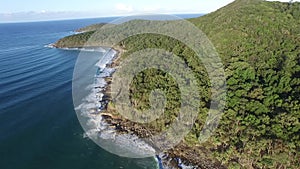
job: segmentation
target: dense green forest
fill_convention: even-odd
[[[230,168],[300,168],[300,60],[300,2],[291,3],[271,2],[256,0],[236,0],[236,1],[214,12],[198,18],[187,19],[205,33],[215,46],[225,67],[227,86],[227,96],[225,112],[215,133],[208,141],[200,145],[211,152],[210,156],[216,158]],[[135,51],[147,48],[161,48],[171,52],[183,59],[194,72],[199,84],[199,90],[202,95],[200,112],[192,130],[184,140],[191,146],[198,144],[198,137],[205,120],[207,111],[210,106],[210,85],[205,68],[192,50],[177,40],[170,37],[152,34],[141,34],[126,39],[118,44],[125,50],[121,60]],[[178,101],[180,94],[178,87],[172,78],[165,73],[154,69],[150,69],[137,75],[132,83],[131,94],[131,99],[139,109],[146,109],[150,107],[148,97],[152,89],[161,88],[166,94],[167,100],[165,117],[147,125],[160,131],[166,128],[176,118],[176,114],[180,105]],[[58,47],[78,47],[86,43],[96,30],[75,35],[62,39],[55,44]],[[110,31],[116,31],[124,25],[130,29],[128,22],[123,24],[112,26]],[[88,41],[88,45],[93,46],[101,45],[110,46],[99,42]],[[132,23],[144,21],[132,21]]]
[[[106,26],[109,24],[101,23],[96,23],[98,24],[94,24],[87,26],[86,27],[77,29],[76,32],[85,32],[94,31],[100,29],[101,29],[102,26],[106,25]]]

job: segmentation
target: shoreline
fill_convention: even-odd
[[[121,117],[116,113],[110,104],[111,100],[110,94],[111,90],[110,86],[114,72],[115,72],[120,64],[122,55],[125,51],[121,46],[111,48],[99,47],[96,48],[108,49],[106,55],[112,51],[114,55],[107,58],[104,57],[98,60],[97,64],[95,65],[98,69],[95,78],[94,86],[91,94],[96,94],[96,100],[92,100],[97,106],[84,113],[86,117],[88,117],[93,126],[84,134],[92,138],[96,136],[106,139],[115,140],[116,138],[120,140],[125,139],[127,142],[127,146],[125,143],[125,148],[132,146],[141,153],[142,149],[146,151],[156,151],[154,144],[144,142],[142,139],[154,134],[156,129],[150,129]],[[157,167],[160,169],[192,169],[196,168],[219,169],[226,169],[219,161],[212,160],[207,157],[208,152],[205,148],[196,146],[192,147],[188,145],[182,140],[178,145],[168,151],[157,154],[153,156],[157,162]],[[66,49],[53,46],[55,48],[64,50]],[[105,64],[100,62],[106,60]],[[138,142],[138,145],[132,145]],[[79,51],[79,48],[75,49]],[[89,52],[95,52],[94,50]]]
[[[180,144],[166,152],[161,153],[155,156],[155,157],[158,162],[160,169],[191,169],[195,168],[224,169],[227,167],[222,166],[221,163],[206,159],[205,154],[210,152],[203,150],[199,147],[192,148],[182,141]],[[106,67],[111,68],[115,70],[110,76],[105,79],[107,84],[105,90],[103,91],[104,95],[108,100],[105,109],[101,110],[100,114],[105,120],[109,125],[114,126],[117,133],[123,133],[132,134],[140,138],[144,138],[152,135],[155,131],[150,129],[150,130],[143,127],[136,123],[127,120],[114,114],[109,105],[108,105],[111,100],[110,93],[110,86],[113,75],[117,68],[120,64],[122,55],[125,51],[122,47],[119,46],[111,48],[111,49],[117,52],[115,56],[110,64],[106,65]],[[151,143],[147,143],[152,147]]]

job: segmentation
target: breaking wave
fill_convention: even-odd
[[[109,67],[113,61],[117,56],[118,52],[112,49],[108,49],[105,55],[94,65],[96,68],[96,72],[94,76],[94,82],[86,86],[85,89],[89,91],[89,93],[82,100],[81,104],[76,107],[75,109],[78,114],[86,119],[85,128],[86,130],[83,137],[90,138],[98,143],[100,142],[101,147],[106,148],[115,152],[120,156],[134,156],[138,157],[143,156],[147,156],[155,154],[155,149],[149,145],[137,136],[132,134],[121,134],[117,132],[117,130],[111,127],[102,116],[101,113],[107,107],[108,101],[105,95],[105,93],[107,86],[106,78],[111,77],[115,70],[114,68]],[[158,162],[155,167],[159,169],[162,169]],[[157,161],[160,158],[155,158]]]

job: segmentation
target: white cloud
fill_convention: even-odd
[[[118,5],[117,3],[115,7],[118,12],[132,12],[133,11],[133,7],[131,5],[127,5],[122,3],[118,3]]]

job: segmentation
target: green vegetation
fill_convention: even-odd
[[[99,24],[94,24],[81,28],[77,29],[76,32],[84,32],[95,31],[99,29],[105,25],[108,26],[107,24],[103,23],[97,23]],[[113,26],[113,24],[109,24],[112,26]]]
[[[95,31],[88,31],[90,32],[75,34],[76,35],[71,35],[59,40],[59,41],[54,44],[55,47],[64,48],[68,48],[66,47],[71,48],[80,47],[84,46],[85,43]]]
[[[206,33],[218,50],[226,66],[227,80],[227,108],[217,132],[216,137],[211,137],[211,146],[214,147],[216,157],[229,165],[244,166],[248,168],[252,166],[259,168],[273,168],[284,167],[300,168],[300,157],[299,153],[300,149],[300,125],[299,121],[300,115],[300,16],[300,3],[288,3],[253,1],[245,1],[241,0],[236,2],[205,17],[190,19],[194,23]]]
[[[157,131],[161,131],[165,129],[177,116],[179,111],[180,105],[178,101],[180,97],[180,92],[175,80],[171,76],[166,73],[156,69],[147,69],[136,76],[132,82],[130,92],[130,96],[132,105],[141,110],[148,109],[150,108],[150,104],[149,100],[150,94],[153,89],[161,89],[165,93],[167,100],[164,116],[153,122],[147,125],[150,127],[154,127]]]
[[[76,30],[76,32],[80,32],[80,33],[72,35],[66,37],[61,39],[54,44],[55,47],[62,48],[72,48],[81,47],[85,46],[85,44],[89,39],[96,31],[100,29],[105,25],[106,25],[106,28],[109,28],[115,26],[112,24],[106,24],[101,23],[99,24],[95,24]],[[101,44],[94,44],[92,45],[88,45],[91,46],[98,46]]]
[[[205,143],[201,146],[211,151],[211,155],[230,168],[300,168],[300,62],[300,2],[290,3],[270,2],[255,0],[237,0],[229,5],[203,17],[188,19],[205,33],[215,46],[225,66],[227,82],[227,98],[225,111],[215,134]],[[210,86],[205,68],[192,50],[180,42],[169,37],[151,34],[144,34],[131,37],[119,43],[126,51],[122,56],[123,60],[132,52],[147,48],[161,48],[171,52],[182,58],[194,72],[199,84],[199,90],[203,97],[201,103],[201,111],[191,132],[186,138],[186,142],[192,146],[196,143],[205,120],[210,101]],[[176,85],[172,79],[162,72],[150,69],[142,72],[135,78],[132,84],[131,94],[132,102],[139,100],[136,106],[141,109],[147,108],[149,104],[147,97],[151,90],[159,87],[165,91],[168,101],[166,108],[166,117],[150,124],[148,127],[154,127],[160,130],[165,129],[175,117],[179,105],[177,100],[180,94]],[[58,47],[81,46],[94,32],[88,32],[62,39],[56,44]],[[101,42],[89,42],[88,45],[101,45]],[[111,31],[115,31],[127,23],[117,26]]]

